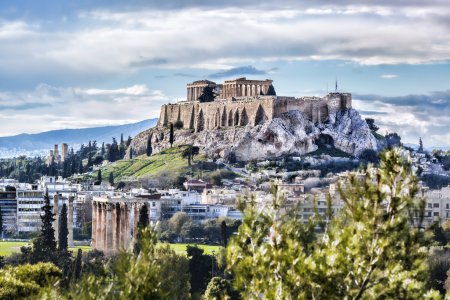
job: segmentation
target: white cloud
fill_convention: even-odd
[[[0,136],[11,135],[27,132],[32,133],[50,130],[68,128],[79,128],[121,124],[139,121],[159,116],[160,106],[169,100],[162,91],[149,89],[146,85],[138,85],[117,89],[86,89],[75,87],[55,87],[41,83],[34,91],[18,93],[0,93],[0,116],[2,124],[9,124],[0,128]]]
[[[193,8],[169,11],[163,10],[146,10],[117,12],[111,11],[93,11],[80,14],[71,29],[47,31],[38,24],[19,22],[4,22],[0,24],[0,72],[68,72],[105,74],[131,72],[136,69],[156,66],[166,68],[193,67],[213,69],[227,69],[239,64],[255,61],[286,60],[312,60],[338,59],[354,61],[363,64],[423,63],[450,59],[450,33],[447,23],[437,21],[438,17],[450,13],[450,6],[430,7],[422,11],[417,7],[400,8],[385,6],[369,6],[359,5],[337,6],[309,6],[304,9],[260,9],[238,8],[205,9]]]
[[[398,78],[399,76],[395,74],[384,74],[380,76],[381,78],[386,79],[391,79]]]

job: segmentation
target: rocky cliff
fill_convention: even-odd
[[[199,147],[203,153],[214,159],[227,159],[231,153],[239,160],[247,161],[257,159],[257,160],[280,157],[286,155],[303,155],[317,150],[320,144],[330,147],[332,146],[354,156],[358,156],[366,149],[377,150],[377,143],[366,123],[355,109],[348,109],[330,114],[326,122],[315,124],[307,119],[302,112],[296,110],[285,113],[279,118],[275,118],[260,125],[254,126],[249,125],[240,127],[206,130],[196,133],[183,129],[175,130],[175,144],[192,144]],[[169,130],[165,128],[153,128],[140,133],[133,140],[131,146],[134,155],[146,153],[148,136],[150,136],[154,154],[169,147]]]

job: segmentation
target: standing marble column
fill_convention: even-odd
[[[121,215],[120,204],[116,204],[115,207],[115,249],[118,250],[120,249],[120,221]]]
[[[96,202],[92,201],[91,203],[92,207],[92,217],[91,236],[91,246],[94,250],[96,247],[96,243],[97,237],[96,239],[97,227],[96,229],[97,223],[97,206]]]
[[[102,211],[103,215],[102,217],[103,221],[102,232],[102,242],[103,242],[102,246],[104,250],[107,250],[107,204],[105,203],[103,203],[103,207]]]
[[[111,204],[107,204],[106,213],[106,249],[109,250],[113,250],[113,228],[112,211]]]
[[[69,247],[73,247],[74,246],[73,235],[73,206],[74,198],[73,196],[69,196],[68,207],[68,245]]]
[[[59,196],[57,191],[53,197],[53,213],[55,214],[54,229],[55,240],[58,242],[59,223],[59,207],[58,209],[59,203]]]

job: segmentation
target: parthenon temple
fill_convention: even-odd
[[[110,196],[106,197],[94,197],[92,203],[93,212],[92,213],[92,248],[108,252],[114,252],[120,250],[126,250],[130,247],[132,240],[136,233],[139,216],[139,209],[146,203],[145,199],[132,198],[133,200],[119,196]]]
[[[214,82],[207,80],[202,80],[187,84],[187,101],[197,101],[202,94],[205,87],[209,87],[215,90],[218,95],[218,98],[223,99],[231,97],[251,96],[255,96],[266,95],[273,81],[269,79],[263,80],[249,80],[244,77],[232,80],[227,80],[222,84],[217,84]]]
[[[222,85],[208,80],[201,80],[187,84],[187,99],[174,104],[166,104],[162,105],[157,127],[164,127],[177,123],[179,127],[197,132],[205,130],[231,128],[241,126],[257,126],[278,117],[290,111],[297,110],[304,114],[306,118],[315,123],[320,123],[326,121],[329,115],[338,111],[352,108],[352,95],[348,93],[332,92],[322,97],[312,96],[304,96],[299,98],[288,96],[275,96],[275,90],[270,79],[260,80],[249,80],[244,77],[232,80],[226,80]],[[206,93],[210,95],[203,97]]]

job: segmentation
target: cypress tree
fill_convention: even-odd
[[[141,250],[142,236],[142,230],[148,226],[149,225],[149,221],[148,210],[147,204],[145,204],[140,208],[139,213],[139,217],[137,226],[138,230],[136,237],[136,238],[133,249],[134,254],[137,255],[139,254]]]
[[[138,224],[137,223],[138,228],[142,229],[148,226],[149,225],[149,221],[148,208],[147,204],[144,204],[140,209],[139,213],[139,217]]]
[[[271,84],[269,87],[267,92],[266,95],[275,96],[276,96],[276,93],[273,85]]]
[[[97,180],[100,184],[102,181],[102,176],[101,171],[99,168],[97,179]]]
[[[0,206],[0,235],[2,239],[3,237],[3,214]]]
[[[79,249],[78,250],[75,262],[73,274],[73,279],[76,280],[80,278],[81,277],[82,259],[82,251],[83,250]]]
[[[67,251],[68,247],[68,230],[67,209],[67,205],[63,204],[59,218],[59,222],[58,243],[58,250],[61,251]]]
[[[222,221],[221,226],[221,233],[223,245],[225,247],[227,247],[228,238],[227,235],[227,226],[225,221],[226,220]]]
[[[150,134],[147,141],[147,147],[146,152],[147,156],[151,156],[152,152],[151,136]]]
[[[109,175],[109,180],[108,180],[111,186],[115,185],[114,184],[114,176],[112,171]]]
[[[131,147],[130,146],[129,159],[132,159],[133,157],[133,148]]]
[[[174,130],[173,123],[170,123],[170,131],[169,140],[171,147],[172,148],[174,140]]]

